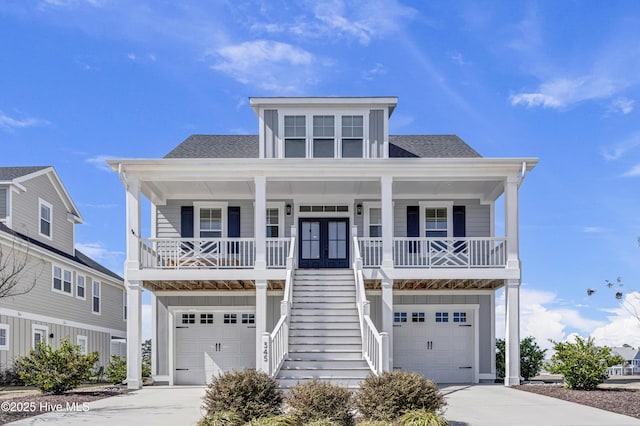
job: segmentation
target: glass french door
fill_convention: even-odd
[[[349,220],[346,218],[328,218],[310,219],[304,218],[299,220],[300,239],[299,252],[299,268],[349,268],[349,250],[348,229]]]

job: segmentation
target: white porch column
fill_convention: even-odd
[[[507,268],[512,269],[520,269],[519,252],[519,231],[518,192],[517,177],[508,177],[505,183],[504,199],[505,205],[505,230],[507,242]]]
[[[255,253],[256,253],[255,266],[255,270],[262,270],[266,269],[266,178],[263,176],[257,176],[254,178],[255,184],[255,206],[254,213]]]
[[[393,234],[394,228],[392,191],[393,179],[391,176],[381,176],[381,203],[382,225],[382,268],[385,269],[393,268]]]
[[[142,385],[141,356],[141,287],[139,281],[126,281],[127,289],[128,312],[127,329],[127,385],[128,389],[140,389]]]
[[[256,310],[255,314],[256,336],[256,368],[260,369],[262,357],[261,345],[263,333],[267,332],[266,328],[267,314],[267,280],[256,280],[255,286],[256,288]]]
[[[388,337],[389,353],[389,360],[388,371],[393,371],[393,280],[388,278],[384,278],[381,283],[382,291],[382,330],[380,331],[387,333]]]
[[[128,179],[128,184],[126,190],[126,228],[127,256],[125,264],[125,274],[127,269],[136,270],[140,268],[140,244],[139,240],[140,234],[140,182],[138,178],[132,177]]]
[[[508,280],[505,289],[506,312],[505,317],[505,386],[520,385],[520,349],[519,316],[519,294],[520,280]]]

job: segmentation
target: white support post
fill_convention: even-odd
[[[126,230],[127,252],[127,256],[125,264],[125,272],[127,269],[136,270],[140,268],[140,216],[140,182],[138,178],[132,177],[128,181],[128,186],[126,189]]]
[[[256,310],[255,314],[256,336],[256,347],[260,348],[261,339],[263,334],[271,335],[266,331],[267,311],[267,280],[256,280],[255,286],[256,288]],[[256,354],[256,365],[260,365],[260,359],[263,357],[259,350]]]
[[[505,300],[506,304],[505,327],[505,386],[520,385],[520,344],[519,321],[519,294],[520,280],[508,280],[505,289]]]
[[[507,252],[506,267],[509,269],[520,269],[519,252],[519,235],[518,190],[517,177],[509,177],[505,182],[504,203],[505,201],[505,228],[507,243]]]
[[[259,347],[261,353],[259,365],[259,369],[270,376],[272,372],[270,367],[272,354],[271,349],[270,334],[265,332],[261,337],[261,343]]]
[[[128,312],[127,329],[127,385],[128,389],[140,389],[142,385],[141,356],[141,290],[139,281],[126,281],[127,289]]]
[[[388,333],[384,332],[380,332],[382,347],[382,351],[380,359],[381,364],[379,367],[380,372],[387,372],[391,371],[391,352],[392,352],[390,348],[391,346]]]
[[[254,217],[255,249],[256,255],[254,268],[257,270],[266,270],[266,178],[263,176],[257,176],[254,178],[255,186],[255,202]]]
[[[151,371],[152,377],[158,375],[158,366],[157,329],[157,298],[155,294],[151,291],[151,323],[152,327],[151,338]]]
[[[392,191],[393,183],[393,178],[390,176],[381,176],[381,203],[382,225],[382,269],[390,269],[394,267],[393,254],[393,236],[394,228]]]
[[[382,332],[387,334],[388,347],[392,349],[393,341],[393,280],[388,278],[383,279],[381,284],[382,290]],[[393,367],[393,350],[388,350],[387,369],[383,371],[391,371]]]

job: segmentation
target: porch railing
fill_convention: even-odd
[[[291,238],[266,238],[266,260],[268,268],[286,268],[286,262],[289,254],[291,242]]]
[[[272,333],[264,333],[262,337],[262,370],[273,377],[277,375],[288,354],[289,342],[289,330],[291,311],[291,306],[293,298],[293,273],[295,265],[296,231],[292,226],[291,235],[292,235],[287,244],[288,251],[285,262],[286,274],[283,299],[280,305],[280,318]]]
[[[360,247],[357,235],[357,227],[353,227],[352,231],[354,258],[353,267],[356,286],[356,303],[359,317],[362,341],[362,351],[363,357],[367,362],[374,374],[378,375],[385,371],[389,371],[389,341],[387,333],[383,332],[378,332],[370,317],[370,303],[366,298],[362,269],[363,265],[363,259],[360,252]]]
[[[398,268],[494,268],[506,266],[506,237],[431,238],[417,237],[395,237],[393,241],[393,254],[394,266]],[[360,237],[357,244],[363,254],[363,267],[379,267],[382,262],[382,238],[366,238]]]

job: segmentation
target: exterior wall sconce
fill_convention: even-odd
[[[286,204],[286,215],[289,216],[292,214],[292,205],[290,204]]]
[[[53,339],[54,338],[54,334],[52,333],[50,333],[49,336],[50,339]]]
[[[362,204],[357,204],[356,207],[356,213],[358,216],[362,215]]]

